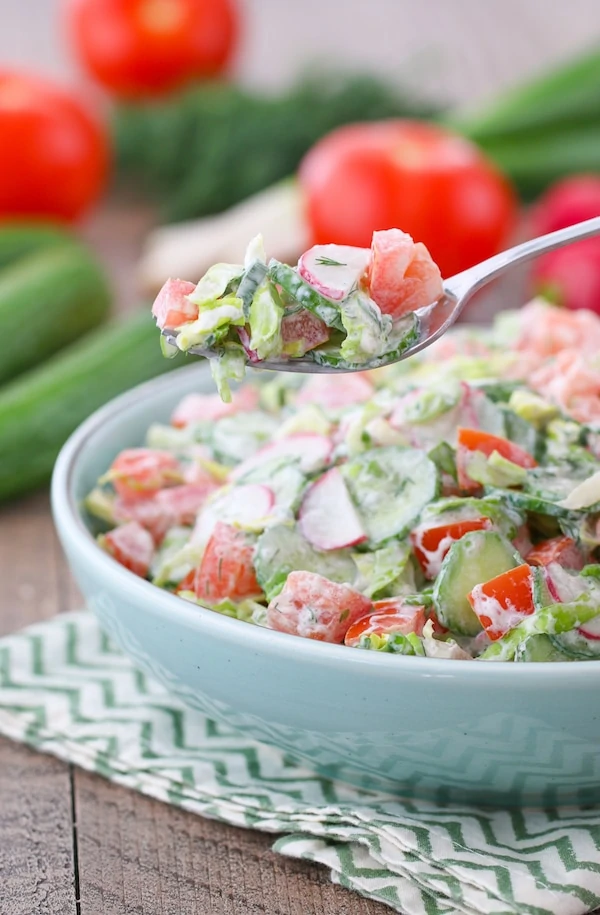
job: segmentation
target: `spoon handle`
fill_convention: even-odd
[[[459,299],[466,295],[470,295],[489,282],[510,267],[533,258],[538,255],[564,246],[572,242],[600,234],[600,216],[530,240],[506,250],[444,281],[445,288]]]

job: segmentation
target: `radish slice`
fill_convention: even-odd
[[[296,406],[302,406],[313,403],[327,410],[335,410],[357,405],[370,399],[375,392],[372,382],[368,378],[367,373],[354,373],[339,377],[332,375],[312,375],[302,387],[296,399]]]
[[[301,277],[322,295],[334,301],[340,301],[346,298],[356,287],[365,273],[370,263],[371,253],[369,249],[356,247],[328,244],[314,246],[302,255],[298,263],[298,272]]]
[[[228,489],[205,506],[198,516],[191,541],[196,544],[204,544],[208,542],[218,521],[243,528],[252,528],[268,516],[275,502],[274,492],[267,486],[260,484],[249,484]]]
[[[586,622],[583,626],[579,627],[578,632],[586,638],[593,640],[600,640],[600,616],[597,616]]]
[[[324,550],[334,550],[359,544],[367,539],[357,512],[353,504],[339,469],[333,467],[307,489],[300,509],[299,518],[300,530],[307,541],[315,547]]]
[[[251,349],[250,342],[250,337],[245,327],[236,327],[237,334],[250,362],[255,363],[260,361],[256,351]]]
[[[232,401],[228,403],[224,403],[218,394],[206,394],[192,393],[185,396],[180,402],[171,416],[171,424],[179,429],[194,423],[204,421],[215,421],[239,412],[247,412],[256,408],[259,398],[258,389],[248,386],[244,386],[238,391],[233,392]]]
[[[233,469],[229,476],[230,481],[236,481],[253,468],[275,458],[290,456],[295,456],[299,458],[300,468],[304,473],[310,473],[320,469],[327,464],[333,448],[332,442],[326,436],[316,433],[298,433],[268,444]]]

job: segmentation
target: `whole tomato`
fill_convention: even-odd
[[[96,200],[104,187],[109,164],[109,148],[104,129],[79,100],[51,82],[22,72],[0,69],[0,218],[26,215],[55,218],[69,221],[82,215]]]
[[[94,79],[110,93],[122,98],[150,97],[168,92],[194,79],[212,77],[222,72],[229,62],[235,47],[238,33],[238,15],[234,0],[66,0],[67,27],[74,47],[84,67]]]
[[[390,120],[340,127],[321,140],[308,152],[301,165],[299,175],[307,202],[307,211],[314,243],[334,243],[369,247],[373,230],[399,228],[425,244],[446,278],[496,253],[506,242],[516,220],[517,204],[515,193],[507,180],[472,143],[438,126],[409,120]]]
[[[531,271],[531,285],[533,293],[540,293],[555,303],[573,310],[587,309],[600,314],[600,237],[592,237],[549,253],[534,261]],[[600,215],[600,175],[582,174],[572,176],[557,182],[546,191],[533,207],[531,215],[531,231],[533,235],[542,235]]]

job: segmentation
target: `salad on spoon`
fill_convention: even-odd
[[[231,400],[229,381],[242,379],[246,366],[295,371],[360,371],[397,361],[420,337],[421,312],[445,294],[440,272],[425,246],[397,228],[374,232],[371,249],[331,244],[314,246],[301,256],[295,268],[267,258],[260,234],[249,244],[243,265],[221,263],[211,267],[197,285],[178,279],[168,279],[153,304],[153,314],[162,333],[165,354],[179,350],[209,357],[213,374],[223,400]]]

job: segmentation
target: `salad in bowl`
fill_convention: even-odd
[[[573,661],[600,658],[600,362],[600,319],[588,312],[564,312],[538,300],[517,312],[504,312],[492,328],[457,331],[409,362],[344,376],[259,375],[259,381],[234,390],[226,403],[216,394],[188,394],[174,410],[170,424],[150,425],[144,445],[119,452],[86,500],[87,510],[98,520],[98,544],[126,568],[185,600],[258,626],[363,651],[464,661]],[[223,341],[249,357],[235,323],[226,320]],[[338,330],[320,345],[341,350],[352,333]],[[391,317],[387,346],[398,322],[412,321],[414,304],[407,300],[407,311]],[[286,302],[277,314],[277,347],[283,341],[281,328],[292,306]],[[161,306],[154,307],[165,327],[170,322],[164,290]],[[379,358],[360,346],[366,369]]]

